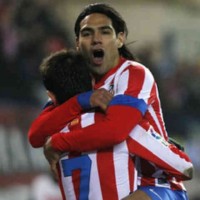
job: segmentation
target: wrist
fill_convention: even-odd
[[[91,107],[90,100],[91,94],[92,96],[93,91],[88,91],[90,92],[85,92],[78,95],[77,98],[78,102],[83,109],[90,109]]]

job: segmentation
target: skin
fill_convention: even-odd
[[[138,190],[128,196],[122,199],[123,200],[151,200],[151,198],[144,192],[140,190]]]
[[[102,14],[96,13],[95,13],[85,17],[81,22],[80,25],[80,32],[79,36],[76,41],[77,43],[77,48],[88,60],[90,64],[90,70],[93,75],[95,79],[95,81],[97,81],[105,75],[109,70],[113,68],[118,64],[120,56],[118,50],[123,44],[125,38],[124,33],[121,32],[116,35],[114,28],[112,25],[112,21],[106,16]],[[104,54],[103,58],[99,60],[98,64],[94,59],[93,52],[95,50],[101,50],[105,53]]]

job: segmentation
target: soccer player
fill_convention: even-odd
[[[53,116],[50,110],[54,112],[54,118],[52,122],[53,125],[49,124],[46,126],[40,127],[40,135],[34,136],[29,134],[31,142],[34,146],[38,146],[43,145],[46,138],[51,135],[50,130],[52,133],[56,130],[54,124],[59,121],[58,117],[70,120],[72,117],[76,117],[79,112],[77,112],[80,107],[75,100],[70,99],[71,103],[67,108],[63,102],[78,93],[86,91],[91,89],[91,80],[85,68],[86,65],[80,55],[73,52],[69,52],[61,51],[47,58],[41,66],[41,70],[43,74],[44,83],[48,91],[49,96],[51,97],[55,104],[62,104],[60,107],[68,110],[61,116],[59,115],[58,110],[55,106],[50,106],[46,108],[39,118],[41,120],[49,120]],[[127,157],[129,152],[123,148],[125,144],[121,144],[115,147],[117,156],[120,160],[120,162],[118,161],[121,166],[117,166],[123,171],[123,173],[120,171],[121,176],[126,178],[125,175],[129,165],[129,177],[132,172],[134,166],[130,164],[126,166],[126,159],[124,162],[124,156],[130,162],[129,156]],[[62,189],[63,197],[67,196],[71,199],[70,192],[69,183],[67,184],[65,179],[67,179],[64,175],[62,180],[60,183]],[[147,134],[140,137],[149,141],[147,142],[153,142],[154,140],[154,145],[157,144],[159,149],[164,147],[166,150],[166,146],[156,140],[151,134]],[[67,129],[74,129],[77,125],[80,118],[76,118],[63,129],[63,132],[67,132]],[[64,172],[67,168],[66,163],[70,166],[70,162],[75,160],[66,159],[66,157],[63,157],[60,162],[61,169],[63,168]],[[90,107],[84,101],[90,96],[84,94],[77,97],[83,108],[86,104],[86,108]],[[113,149],[107,149],[107,150],[98,152],[97,155],[104,160],[105,159],[112,154],[108,152]],[[138,149],[134,150],[134,146],[130,149],[137,155],[145,149],[141,146],[137,145]],[[106,181],[108,185],[112,183],[107,176],[110,175],[110,171],[101,172],[101,174],[107,175]],[[79,162],[76,160],[76,165],[79,164],[78,167],[81,167],[83,163],[79,163],[84,162],[85,156],[79,158]],[[115,200],[115,195],[112,193],[107,193],[108,197],[104,197],[103,199],[110,198]],[[104,167],[103,169],[108,168],[110,162],[103,161],[102,163]],[[83,115],[82,124],[86,122],[88,123],[86,119],[86,115]],[[132,139],[128,139],[127,144],[132,146]],[[149,159],[152,161],[158,162],[158,164],[162,163],[155,160],[154,161],[153,156]],[[59,127],[59,129],[63,127],[67,121],[62,123]],[[95,156],[95,152],[89,154],[90,158]],[[131,191],[127,185],[125,185],[127,189],[126,191]],[[93,174],[94,174],[95,167],[92,165]],[[108,96],[107,102],[111,99],[111,96]],[[94,191],[94,185],[91,186],[93,193]],[[108,186],[108,192],[113,192],[109,188]],[[171,154],[174,152],[168,151],[167,153]],[[163,155],[163,159],[165,159],[167,155]],[[168,166],[164,162],[164,167]],[[147,151],[147,159],[149,155]],[[121,184],[121,188],[125,187]],[[94,158],[92,163],[96,160]],[[65,187],[62,185],[66,183]],[[37,124],[38,118],[35,123]],[[81,70],[79,68],[81,64]],[[87,113],[88,116],[91,113]],[[141,129],[140,131],[137,133],[141,133]],[[74,156],[71,153],[70,156]],[[177,173],[176,169],[174,173]],[[99,188],[96,185],[95,188]],[[72,165],[72,170],[74,166]],[[174,169],[168,168],[170,170]],[[125,192],[124,194],[129,194]],[[98,197],[101,199],[101,196]],[[124,155],[126,151],[126,155]],[[105,184],[101,184],[105,186]]]
[[[71,152],[74,151],[90,151],[98,148],[103,144],[105,148],[124,141],[135,127],[138,123],[145,130],[147,122],[167,141],[168,137],[165,127],[156,83],[151,73],[146,67],[139,63],[133,61],[133,57],[127,49],[125,45],[125,41],[128,33],[126,23],[116,10],[104,4],[91,4],[84,9],[77,18],[75,25],[75,32],[77,39],[77,48],[87,59],[90,64],[90,70],[95,80],[94,89],[102,87],[108,90],[113,89],[114,97],[109,106],[107,112],[111,117],[100,124],[98,128],[92,125],[80,131],[71,131],[67,134],[56,133],[46,142],[46,149]],[[163,183],[162,179],[158,179],[153,175],[159,171],[150,163],[140,160],[140,178],[139,180],[140,190],[145,190],[153,199],[160,195],[160,190],[164,194],[172,193],[178,196],[183,195],[187,199],[182,182],[172,178]],[[153,178],[148,178],[150,173]],[[152,188],[147,188],[146,186],[152,186]]]

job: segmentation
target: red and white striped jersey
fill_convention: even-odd
[[[168,140],[168,135],[165,126],[163,118],[160,100],[156,83],[150,71],[146,67],[139,63],[125,60],[123,63],[114,74],[110,75],[101,86],[99,82],[96,88],[101,87],[109,88],[111,87],[107,85],[113,84],[113,89],[114,95],[125,94],[139,99],[143,99],[146,103],[148,107],[146,112],[143,118],[138,127],[132,130],[130,136],[138,138],[140,135],[140,140],[143,133],[144,135],[146,130],[146,124],[149,123],[151,127],[149,130],[151,133],[155,132],[159,134],[166,140]],[[162,181],[163,174],[161,170],[152,163],[142,159],[137,158],[137,168],[139,168],[138,181],[138,185],[144,186],[147,185],[152,185],[166,187],[173,189],[181,189],[186,190],[182,182],[173,177],[170,178],[166,181]],[[153,153],[153,151],[156,147],[154,143],[149,142],[146,147],[149,151]],[[169,158],[174,161],[178,161],[175,157]],[[112,76],[114,77],[111,83],[107,80],[110,80]],[[164,152],[160,150],[160,155],[162,157]],[[170,163],[170,160],[167,161]],[[148,160],[148,156],[146,159]],[[178,166],[178,162],[176,163]]]
[[[61,158],[59,163],[60,179],[60,186],[62,194],[64,200],[88,199],[89,200],[111,200],[118,200],[128,195],[132,192],[137,189],[137,177],[135,171],[134,163],[128,151],[128,147],[126,141],[125,141],[113,147],[102,150],[95,151],[82,153],[72,152],[66,155]],[[103,114],[90,112],[92,113],[86,113],[75,119],[70,123],[62,130],[63,134],[67,134],[67,132],[74,129],[78,129],[82,127],[89,126],[94,123],[102,120]]]
[[[154,168],[158,169],[158,166],[162,168],[161,173],[158,173],[158,170],[151,174],[148,178],[152,180],[155,177],[159,178],[158,180],[163,177],[163,170],[170,175],[169,177],[174,176],[172,175],[183,177],[185,170],[191,168],[191,163],[187,156],[175,147],[164,140],[157,134],[150,125],[147,130],[138,125],[131,132],[127,140],[111,148],[95,151],[82,153],[82,154],[76,152],[70,153],[62,157],[59,162],[60,182],[60,186],[64,200],[79,199],[96,199],[105,200],[110,199],[117,200],[126,196],[131,192],[137,189],[137,172],[134,168],[134,162],[133,162],[135,155],[150,160],[151,163],[154,163]],[[93,124],[103,120],[104,115],[98,112],[92,113],[86,113],[75,119],[66,126],[62,131],[63,134],[75,129],[79,129]],[[166,183],[161,186],[170,187]],[[176,152],[172,151],[176,148]],[[166,174],[164,178],[167,178]],[[184,164],[179,164],[184,162]]]
[[[102,87],[113,91],[115,96],[108,109],[107,117],[97,117],[99,114],[89,113],[82,115],[80,119],[73,120],[61,133],[55,133],[52,137],[52,145],[57,150],[69,152],[75,152],[69,154],[70,160],[77,152],[91,152],[88,154],[84,153],[79,160],[75,160],[72,164],[72,168],[68,168],[66,156],[60,163],[62,179],[61,189],[63,187],[63,193],[67,195],[71,195],[69,199],[76,199],[75,196],[82,194],[77,185],[85,185],[85,183],[80,181],[80,172],[75,170],[75,174],[79,173],[79,179],[75,178],[78,176],[70,173],[78,167],[81,161],[90,165],[94,162],[93,170],[98,173],[91,178],[96,177],[97,179],[90,179],[89,186],[94,186],[89,189],[89,197],[93,194],[92,189],[101,191],[100,200],[104,194],[103,190],[98,189],[104,184],[100,181],[104,179],[107,188],[111,187],[110,183],[115,182],[115,187],[117,198],[102,198],[105,199],[115,199],[120,198],[134,188],[134,170],[128,167],[133,165],[128,154],[133,156],[137,155],[142,158],[150,160],[152,162],[140,162],[136,159],[137,166],[140,172],[139,185],[157,185],[160,181],[164,174],[162,170],[167,169],[165,173],[169,174],[167,181],[169,181],[161,186],[179,189],[179,183],[172,182],[173,177],[170,175],[183,176],[186,180],[188,176],[184,174],[185,170],[193,166],[186,155],[182,155],[181,152],[174,152],[170,145],[157,138],[156,132],[166,139],[168,137],[165,128],[156,84],[152,75],[148,69],[142,65],[136,62],[121,59],[120,64],[107,73],[103,79],[95,85],[96,89]],[[119,182],[115,179],[123,180],[124,173],[128,174],[126,181],[126,192],[120,190]],[[112,163],[112,167],[106,167],[107,171],[99,170],[97,162],[102,166],[106,166],[107,159]],[[123,169],[123,174],[114,176],[117,168],[120,172],[119,166]],[[68,188],[66,184],[71,184],[72,191],[64,191]],[[99,156],[97,155],[101,155],[101,164],[98,162]],[[154,146],[158,148],[153,148],[149,141],[153,142]],[[107,149],[114,144],[121,143],[111,148]],[[106,150],[93,151],[96,149],[102,149],[107,148]],[[180,162],[183,161],[183,165],[175,165]],[[140,125],[134,126],[130,125],[135,123]],[[97,118],[102,118],[99,123]],[[48,124],[54,125],[53,121]],[[114,153],[116,149],[119,154]],[[71,131],[64,135],[63,132],[67,132]],[[95,187],[98,181],[99,186]],[[141,118],[137,122],[136,118]],[[103,155],[108,157],[104,159]],[[72,175],[76,177],[71,179]],[[143,117],[139,116],[143,113]],[[139,139],[143,139],[141,143]],[[95,199],[99,199],[95,195]],[[122,158],[123,164],[121,162]],[[73,184],[79,182],[78,184]]]
[[[113,91],[115,95],[126,94],[137,98],[142,99],[147,103],[148,107],[147,111],[143,119],[140,123],[140,131],[134,128],[130,135],[137,136],[142,132],[142,128],[146,131],[145,127],[147,122],[151,125],[154,131],[159,134],[165,139],[167,140],[168,136],[165,128],[159,96],[156,83],[150,71],[144,66],[139,63],[131,61],[125,61],[114,74],[110,75],[111,77],[114,76],[114,78],[111,82],[113,85]],[[145,160],[141,159],[137,163],[137,167],[140,169],[139,172],[138,184],[143,186],[148,185],[162,186],[168,187],[174,189],[185,189],[184,184],[173,177],[167,179],[169,180],[163,182],[161,178],[163,177],[162,171],[151,163]],[[108,83],[111,78],[107,77],[103,86],[97,85],[96,88],[100,87],[104,87],[108,90],[110,87]],[[147,147],[149,151],[153,151],[155,147],[152,142]],[[174,161],[175,158],[170,158]],[[162,151],[160,155],[163,156]]]

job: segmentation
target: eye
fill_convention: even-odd
[[[93,34],[93,30],[91,28],[85,27],[87,28],[83,28],[80,32],[81,36],[83,37],[87,37],[92,35]]]
[[[81,32],[81,36],[84,37],[90,36],[91,35],[91,31],[85,30]]]
[[[113,33],[113,29],[109,26],[104,26],[102,27],[101,28],[101,34],[110,35]]]
[[[102,34],[107,34],[105,35],[111,34],[111,30],[109,29],[103,29],[102,32]]]

